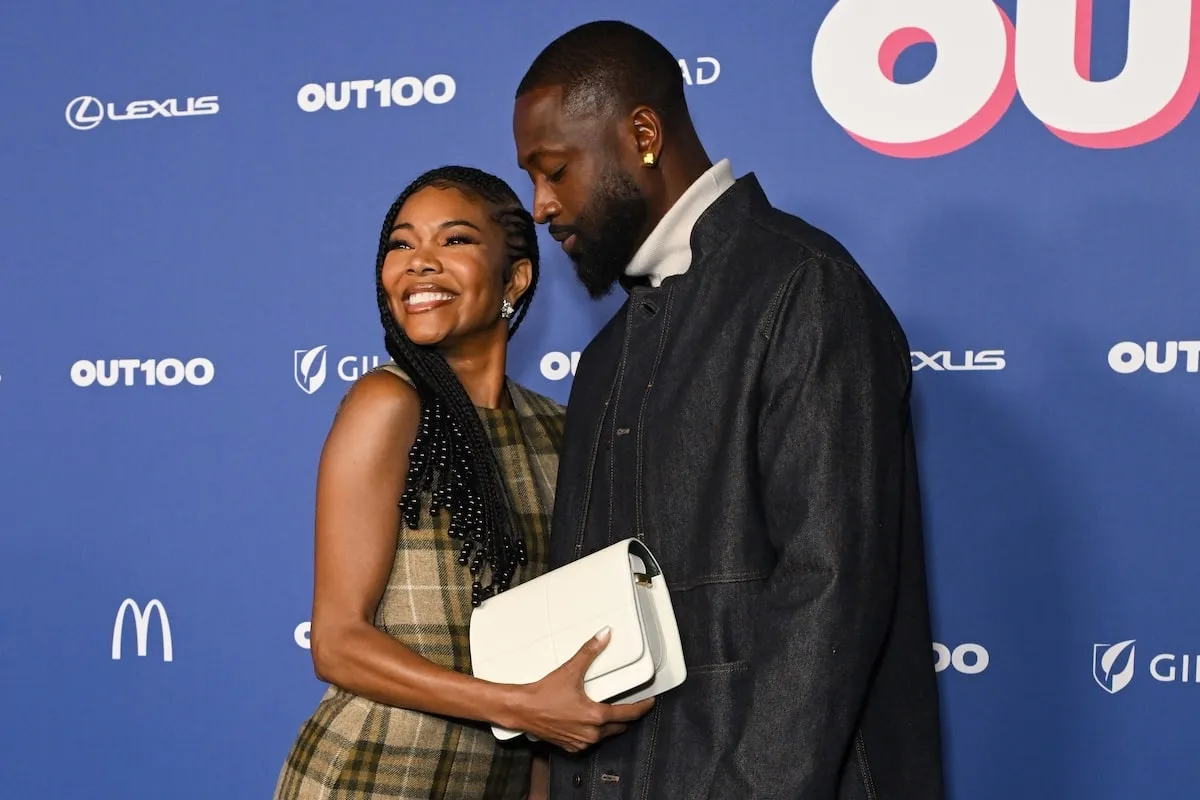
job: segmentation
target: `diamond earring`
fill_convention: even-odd
[[[515,311],[514,307],[507,298],[504,298],[502,302],[500,316],[504,319],[509,319],[514,315]]]

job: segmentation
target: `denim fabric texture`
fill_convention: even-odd
[[[910,412],[911,359],[905,335],[887,304],[840,243],[797,217],[773,208],[752,173],[738,180],[702,216],[692,232],[692,267],[657,287],[627,282],[628,299],[580,357],[569,400],[550,546],[553,568],[632,535],[642,538],[657,556],[668,579],[690,673],[684,685],[660,697],[654,710],[624,733],[574,757],[556,750],[550,762],[553,800],[943,800],[942,753],[916,459]]]

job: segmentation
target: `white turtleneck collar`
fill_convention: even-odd
[[[669,209],[634,255],[625,270],[627,276],[647,276],[652,286],[658,287],[664,278],[685,273],[691,265],[690,239],[694,225],[704,211],[734,183],[729,159],[722,159],[700,176]]]

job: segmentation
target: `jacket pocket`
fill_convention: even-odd
[[[651,766],[655,784],[648,796],[652,798],[677,798],[681,800],[705,796],[712,782],[717,764],[736,744],[750,698],[750,674],[748,661],[737,661],[689,668],[686,680],[662,707]]]

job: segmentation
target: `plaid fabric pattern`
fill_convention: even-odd
[[[530,753],[520,742],[497,742],[488,727],[380,704],[331,685],[293,744],[277,781],[275,800],[374,800],[378,798],[468,800],[521,800],[529,789]],[[457,563],[459,545],[448,536],[448,516],[432,517],[423,509],[420,529],[400,531],[394,565],[374,619],[376,626],[435,664],[470,675],[469,635],[471,574]],[[544,573],[548,563],[548,537],[563,430],[563,408],[554,401],[508,381],[514,409],[478,409],[506,483],[514,525],[525,537],[529,563],[518,571],[514,584]],[[380,366],[405,377],[393,364]]]

